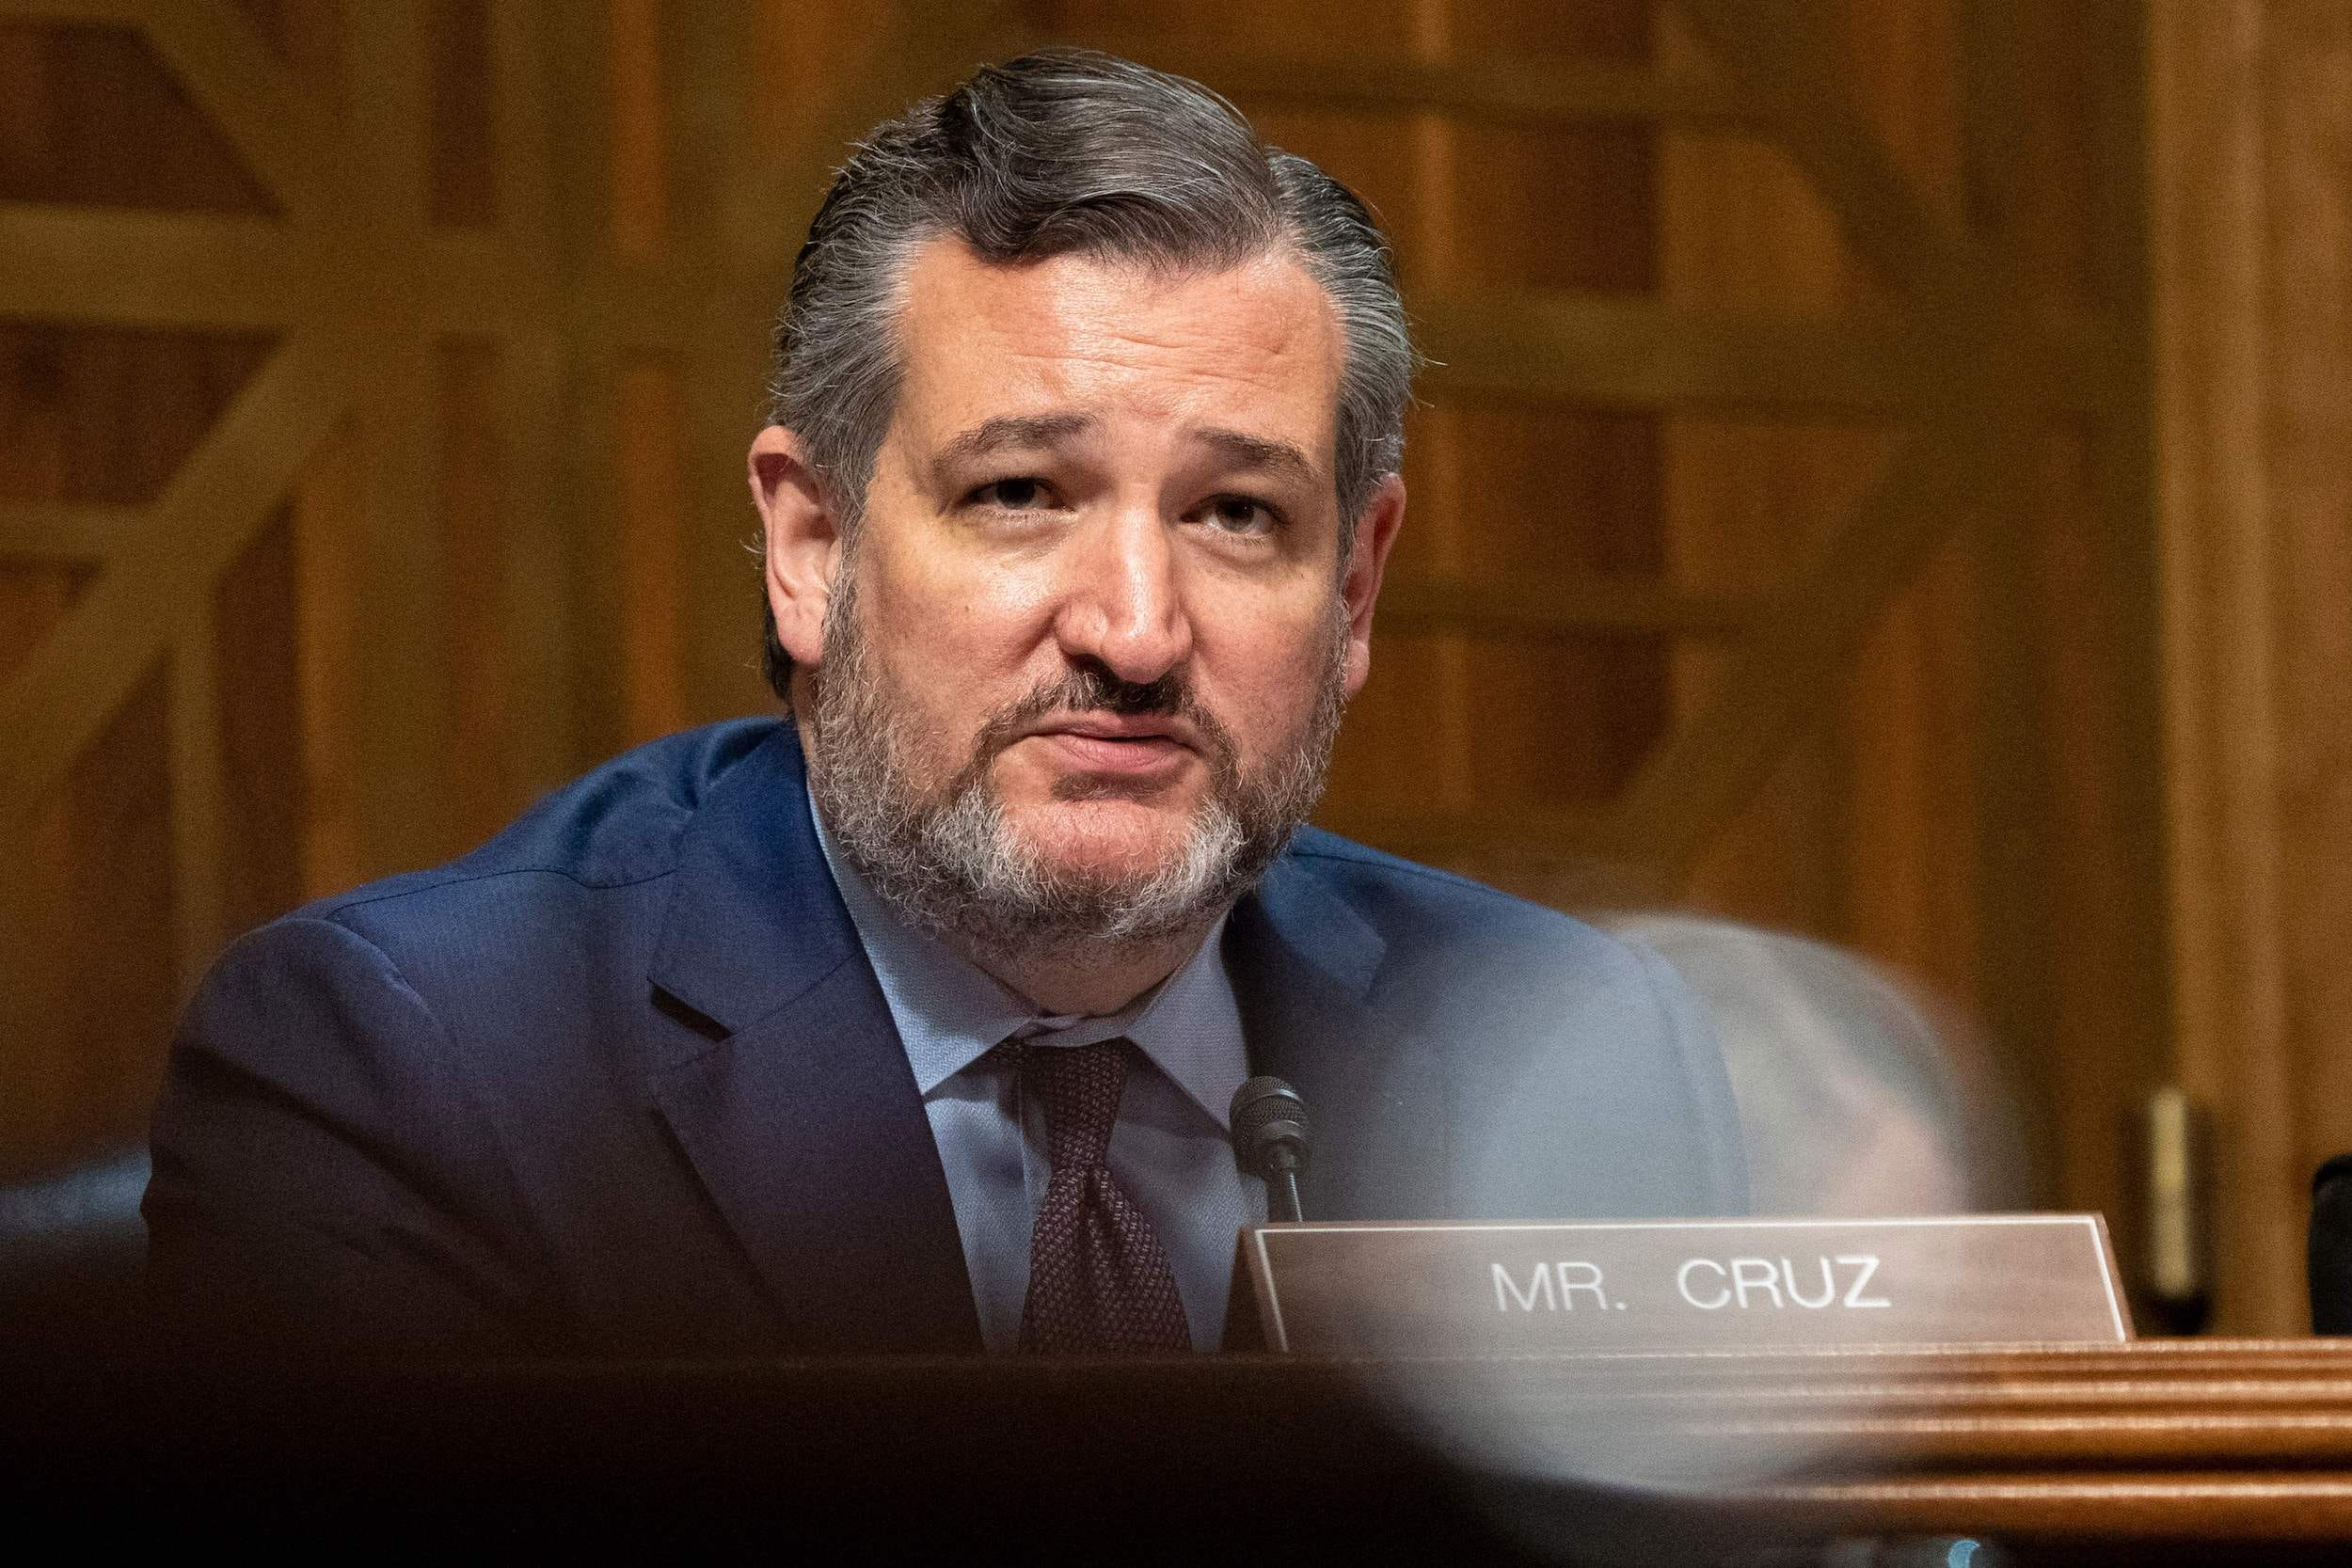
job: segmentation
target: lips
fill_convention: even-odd
[[[1189,726],[1167,718],[1082,715],[1043,722],[1028,735],[1060,755],[1065,765],[1088,771],[1116,773],[1153,772],[1169,767],[1197,750]]]
[[[1040,723],[1033,733],[1120,742],[1164,740],[1191,749],[1189,728],[1174,719],[1148,716],[1083,715]]]

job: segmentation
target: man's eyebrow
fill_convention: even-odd
[[[1320,483],[1313,464],[1302,449],[1289,442],[1218,427],[1196,432],[1196,439],[1215,449],[1242,467],[1267,471],[1275,476],[1300,483]]]
[[[1097,423],[1095,417],[1082,412],[1029,416],[993,417],[951,437],[933,455],[930,465],[935,475],[944,475],[951,468],[1005,450],[1049,448],[1088,431]]]

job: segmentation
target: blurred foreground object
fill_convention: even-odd
[[[64,1348],[103,1349],[125,1342],[135,1323],[146,1239],[138,1206],[149,1179],[149,1153],[142,1148],[119,1151],[0,1190],[0,1324],[6,1324],[6,1349],[16,1354]]]
[[[1660,953],[1699,998],[1718,1032],[1747,1145],[1754,1212],[1758,1214],[1883,1215],[1932,1214],[2014,1206],[2022,1187],[2017,1143],[2006,1105],[1992,1086],[1976,1033],[1952,1010],[1859,956],[1816,941],[1698,916],[1645,912],[1603,917],[1604,927]]]
[[[2165,1085],[2151,1092],[2140,1112],[2138,1218],[2144,1240],[2137,1292],[2141,1306],[2166,1334],[2187,1336],[2201,1332],[2211,1315],[2210,1241],[2206,1217],[2211,1209],[2206,1185],[2208,1136],[2204,1115],[2178,1085]]]
[[[1729,1487],[1678,1485],[1675,1470],[1626,1488],[1465,1470],[1461,1455],[1428,1447],[1367,1403],[1356,1360],[1222,1357],[1039,1362],[1009,1357],[319,1370],[297,1381],[258,1373],[97,1375],[51,1365],[0,1381],[0,1504],[28,1539],[43,1525],[117,1543],[278,1544],[532,1560],[556,1554],[746,1560],[786,1541],[824,1560],[1226,1563],[1723,1564],[1749,1568],[1904,1562],[1921,1537],[1997,1542],[2016,1564],[2340,1562],[2352,1521],[2352,1345],[2296,1343],[2149,1343],[2086,1350],[1499,1359],[1455,1384],[1462,1397],[1505,1399],[1559,1445],[1597,1447],[1615,1433],[1705,1477],[1734,1468],[1760,1433],[1804,1429],[1819,1452],[1804,1473]]]

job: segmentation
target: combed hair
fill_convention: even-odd
[[[1356,522],[1381,481],[1399,467],[1415,358],[1386,240],[1363,201],[1308,160],[1266,146],[1228,101],[1198,84],[1093,51],[1055,48],[981,70],[946,96],[925,100],[878,128],[839,170],[801,249],[773,338],[768,419],[795,432],[847,537],[854,534],[880,447],[893,416],[900,375],[896,329],[903,277],[914,251],[935,237],[955,236],[988,261],[1008,264],[1073,254],[1118,259],[1174,272],[1220,270],[1278,250],[1294,254],[1331,298],[1347,341],[1337,411],[1336,487],[1344,562]],[[769,617],[764,653],[768,681],[787,700],[791,665]]]

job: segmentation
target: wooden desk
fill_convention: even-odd
[[[813,1539],[852,1526],[868,1545],[1037,1560],[1356,1561],[1371,1556],[1553,1561],[1562,1548],[1629,1543],[1642,1561],[1805,1560],[1757,1555],[1834,1535],[1971,1535],[1994,1539],[2023,1561],[2352,1561],[2352,1341],[2155,1341],[2122,1347],[1398,1362],[1223,1355],[1127,1363],[916,1360],[313,1370],[299,1378],[24,1365],[0,1368],[0,1503],[167,1537],[297,1535],[429,1546],[480,1540],[643,1550]],[[1533,1474],[1501,1475],[1464,1466],[1460,1423],[1500,1412],[1535,1442]],[[1664,1491],[1596,1486],[1555,1461],[1578,1450],[1616,1462],[1647,1453]]]
[[[2069,1561],[2101,1542],[2139,1559],[2168,1542],[2184,1560],[2209,1560],[2208,1550],[2233,1544],[2249,1560],[2273,1560],[2299,1543],[2316,1561],[2333,1558],[2322,1546],[2352,1543],[2352,1339],[2287,1341],[2148,1340],[2126,1346],[1825,1353],[1775,1356],[1664,1357],[1559,1370],[1549,1391],[1564,1421],[1614,1423],[1680,1436],[1691,1470],[1736,1473],[1746,1459],[1778,1450],[1803,1455],[1802,1473],[1735,1481],[1705,1504],[1801,1531],[1974,1535],[2041,1545],[2036,1555]]]

